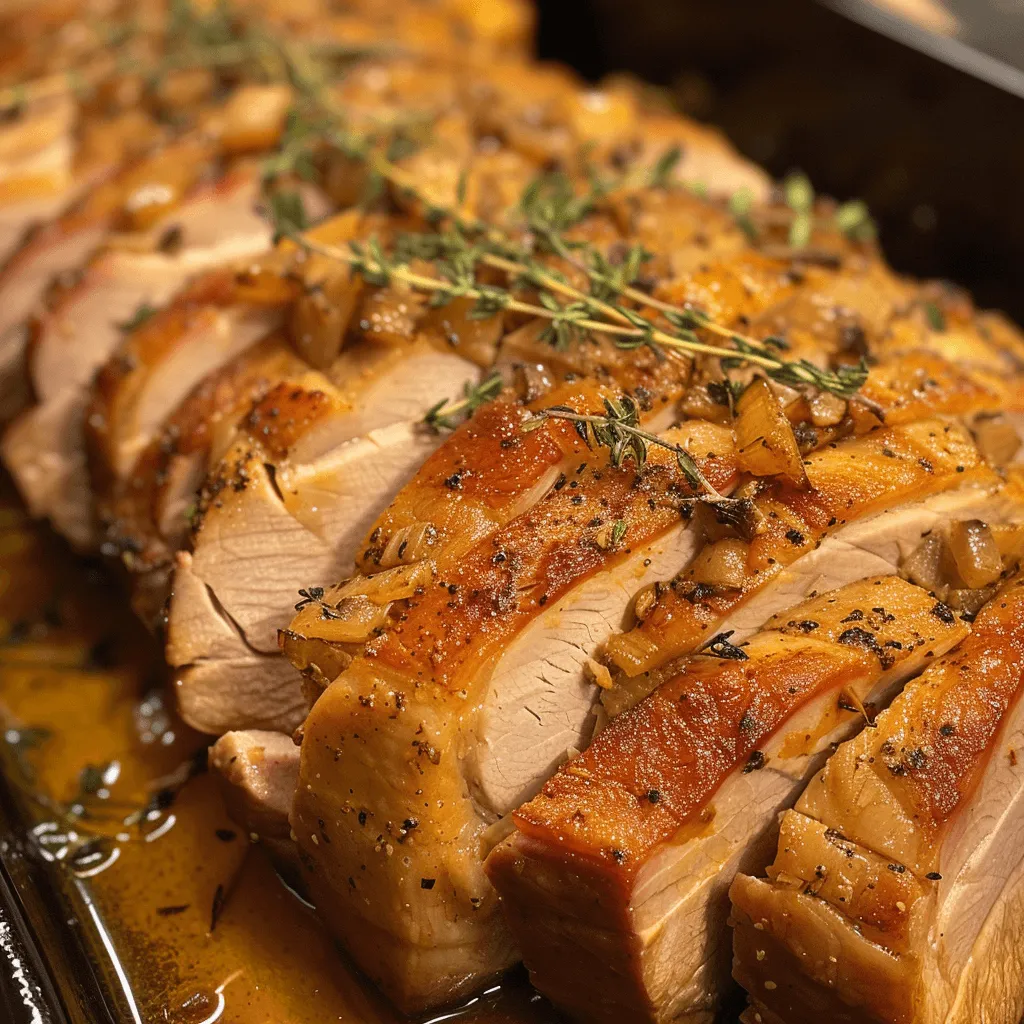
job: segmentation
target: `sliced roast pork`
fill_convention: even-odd
[[[654,679],[649,671],[704,642],[724,620],[742,636],[777,611],[809,594],[871,574],[893,571],[923,533],[947,517],[999,494],[1000,478],[982,458],[969,432],[955,420],[925,419],[902,426],[878,428],[862,436],[826,446],[803,461],[810,487],[804,488],[780,476],[760,481],[751,499],[760,511],[764,528],[749,541],[727,535],[707,546],[700,560],[662,589],[656,602],[632,630],[609,640],[607,651],[611,663],[623,673],[616,700],[627,703],[648,692]]]
[[[368,622],[359,652],[319,697],[303,727],[301,779],[291,821],[306,864],[303,877],[320,908],[362,967],[408,1009],[443,1003],[469,991],[516,959],[492,890],[482,871],[482,848],[490,828],[567,750],[594,729],[583,674],[592,643],[625,608],[631,588],[655,564],[677,564],[690,556],[681,523],[691,509],[693,492],[669,451],[654,449],[644,470],[607,465],[606,454],[590,452],[570,427],[579,454],[576,470],[559,478],[541,500],[451,562],[419,563],[427,577],[409,594],[406,581],[363,598],[349,588],[337,604],[324,593],[303,626],[308,633],[318,612],[326,618],[324,634]],[[724,450],[710,452],[704,423],[667,434],[681,444],[693,440],[694,456],[715,486],[727,489],[736,474],[725,430],[713,438]],[[525,701],[542,727],[535,751],[508,734],[519,728]],[[555,627],[562,613],[577,624],[563,639]]]
[[[174,553],[186,547],[197,505],[198,493],[210,469],[222,458],[234,440],[237,422],[264,396],[284,379],[298,380],[308,369],[287,339],[274,332],[203,381],[164,424],[137,461],[128,477],[112,479],[98,457],[92,457],[92,480],[102,538],[101,553],[120,560],[130,575],[133,607],[143,620],[155,627],[164,610]]]
[[[377,569],[461,552],[528,507],[579,465],[580,440],[568,423],[521,438],[522,407],[502,402],[484,409],[423,464],[443,438],[422,424],[423,414],[440,400],[455,398],[479,370],[456,351],[492,362],[502,327],[500,319],[473,320],[466,309],[449,309],[421,318],[411,339],[385,344],[366,340],[349,345],[314,384],[312,376],[297,390],[286,384],[267,394],[247,420],[238,441],[208,481],[192,552],[179,556],[178,579],[209,588],[207,625],[199,629],[194,609],[176,598],[169,607],[169,648],[183,713],[192,724],[209,731],[249,727],[294,728],[301,703],[299,680],[278,657],[278,630],[301,589],[321,587],[359,567]],[[607,363],[616,350],[594,345],[585,363],[635,389],[656,383],[666,401],[650,402],[649,422],[670,421],[687,367],[643,357],[621,366]],[[401,317],[378,296],[370,295],[363,307],[364,336],[399,331]],[[583,407],[614,390],[586,381],[560,385],[548,394]],[[221,684],[225,672],[272,697],[281,714],[268,719],[266,701],[243,687]],[[300,663],[307,675],[327,680],[307,644]],[[388,508],[388,500],[422,468],[398,502]],[[293,628],[285,643],[304,640]],[[332,640],[315,641],[332,649]]]
[[[241,827],[250,841],[259,841],[268,847],[278,863],[289,866],[295,859],[295,847],[290,838],[289,813],[298,779],[299,751],[291,736],[282,733],[255,730],[246,732],[227,732],[209,750],[209,764],[222,783],[222,791],[231,816]]]
[[[174,213],[172,227],[181,231],[181,248],[173,253],[109,249],[92,259],[81,278],[59,297],[43,318],[29,356],[29,369],[38,404],[21,415],[3,436],[4,459],[33,515],[47,518],[77,547],[89,549],[96,541],[85,456],[84,417],[92,375],[120,344],[125,324],[144,317],[147,310],[168,300],[191,275],[206,267],[268,248],[271,229],[254,208],[258,185],[251,173],[237,172],[211,188],[206,186]],[[240,346],[240,337],[250,344],[267,330],[261,322],[255,329],[256,337],[222,322],[208,325],[207,341],[212,351]],[[188,380],[180,384],[182,398],[192,389]]]
[[[208,477],[199,501],[191,552],[180,553],[168,616],[168,659],[174,668],[180,708],[191,725],[209,732],[248,727],[293,729],[301,720],[304,703],[296,674],[278,652],[277,632],[297,598],[297,590],[343,576],[353,567],[358,549],[373,520],[443,438],[420,421],[401,418],[409,408],[428,409],[438,399],[454,398],[479,370],[459,357],[420,343],[386,361],[365,352],[364,372],[349,375],[347,393],[311,370],[305,379],[279,383],[257,403],[235,442]],[[362,361],[354,351],[345,358],[354,371]],[[206,590],[207,600],[196,602],[195,591]]]
[[[675,366],[662,373],[665,364],[639,359],[624,365],[609,365],[607,359],[616,353],[595,345],[587,358],[564,370],[565,382],[557,383],[558,354],[523,342],[518,330],[501,341],[501,360],[512,358],[512,372],[524,369],[516,360],[532,354],[523,385],[524,397],[517,402],[509,392],[481,408],[446,439],[444,445],[420,467],[395,500],[378,516],[359,549],[356,566],[363,575],[427,560],[436,568],[459,559],[480,541],[535,505],[551,488],[578,487],[573,475],[582,472],[580,438],[571,424],[547,419],[536,430],[522,431],[524,418],[554,402],[583,413],[620,394],[603,381],[608,378],[650,398],[638,415],[649,430],[669,425],[677,414],[676,404],[685,387],[686,367]],[[322,661],[334,664],[330,643],[314,627],[306,633],[307,617],[300,617],[284,637],[286,651],[293,638],[303,641],[303,668],[316,666],[309,658],[315,646],[323,647]],[[706,432],[717,440],[723,460],[732,447],[731,435],[709,423]],[[337,673],[315,670],[325,683]],[[594,375],[577,380],[577,370],[590,370]],[[544,354],[553,366],[536,362]]]
[[[734,974],[751,996],[750,1020],[794,1024],[819,1021],[936,1022],[994,1021],[1014,1024],[1024,1011],[1024,977],[1016,921],[1024,905],[1024,851],[1018,814],[1024,803],[1024,768],[1018,758],[1024,726],[1019,698],[1024,677],[1024,584],[1017,576],[979,612],[969,637],[910,684],[869,730],[841,746],[807,788],[794,810],[784,815],[777,854],[766,879],[742,875],[733,882]]]
[[[100,183],[64,215],[30,233],[21,246],[7,260],[0,275],[0,386],[8,390],[0,392],[0,416],[7,418],[27,399],[28,375],[23,363],[30,327],[25,321],[36,309],[49,283],[79,270],[115,226],[118,214],[130,223],[133,197],[149,194],[166,197],[184,192],[208,163],[215,149],[212,140],[193,138],[162,148],[141,161],[131,162],[123,170]],[[48,376],[49,368],[43,366],[43,377]]]
[[[728,976],[726,890],[738,865],[754,862],[779,808],[790,803],[836,742],[859,726],[864,709],[885,701],[902,681],[966,636],[967,626],[925,591],[896,577],[876,577],[800,603],[738,647],[725,638],[689,660],[641,706],[617,718],[584,753],[563,765],[537,798],[514,813],[515,833],[492,852],[486,863],[535,984],[558,1005],[582,1021],[711,1021]]]

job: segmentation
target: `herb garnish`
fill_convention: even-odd
[[[135,311],[128,320],[118,324],[119,329],[125,333],[130,333],[139,327],[150,319],[158,312],[157,308],[147,303],[142,303]]]
[[[386,254],[378,241],[350,242],[348,250],[315,242],[280,224],[277,229],[307,251],[346,263],[371,286],[384,287],[395,280],[432,296],[431,305],[440,307],[459,297],[475,300],[469,315],[482,318],[507,310],[551,321],[546,336],[556,347],[565,347],[586,332],[608,335],[616,346],[627,351],[642,347],[718,357],[727,370],[749,363],[762,368],[774,380],[792,386],[808,385],[850,399],[867,379],[868,364],[843,365],[831,372],[804,360],[786,361],[776,354],[786,348],[784,340],[770,337],[760,343],[722,327],[698,310],[675,308],[625,286],[620,293],[661,310],[672,330],[666,330],[634,310],[587,295],[547,271],[488,252],[482,245],[472,246],[463,239],[458,253],[450,253],[447,259],[437,258],[441,276],[422,275]],[[516,299],[510,289],[477,283],[475,269],[478,263],[505,271],[549,291],[540,293],[539,304]],[[699,339],[698,329],[729,338],[732,348],[706,344]],[[555,292],[573,300],[563,306],[555,297]],[[601,274],[601,285],[607,285],[609,279]]]
[[[731,643],[730,639],[736,630],[728,630],[711,638],[698,649],[697,653],[703,653],[720,659],[742,661],[749,660],[747,654],[739,647]]]
[[[311,172],[310,145],[326,145],[365,163],[372,178],[379,178],[422,206],[426,219],[436,227],[447,224],[449,230],[428,236],[439,277],[411,272],[404,254],[386,254],[379,242],[351,243],[347,249],[317,244],[301,235],[305,217],[297,191],[272,194],[267,205],[278,237],[287,237],[301,248],[348,264],[372,286],[383,287],[395,280],[431,295],[431,304],[441,306],[460,296],[475,299],[472,316],[486,317],[510,310],[550,320],[546,335],[555,346],[564,347],[588,332],[608,335],[619,348],[649,347],[731,360],[731,365],[756,364],[781,383],[810,385],[848,398],[859,389],[867,374],[866,364],[827,372],[804,360],[789,362],[779,357],[777,339],[759,341],[716,323],[707,314],[658,300],[633,287],[643,250],[633,250],[616,271],[592,245],[563,237],[566,231],[587,216],[610,189],[623,187],[627,179],[609,183],[592,175],[589,191],[579,195],[565,174],[542,174],[525,188],[517,211],[523,227],[542,249],[567,260],[587,275],[590,293],[572,286],[554,270],[538,263],[528,243],[516,242],[507,230],[462,216],[424,196],[413,177],[394,162],[399,155],[390,143],[349,132],[343,111],[325,89],[325,74],[310,54],[292,46],[278,45],[276,56],[283,66],[282,75],[300,94],[280,150],[268,163],[264,179],[271,181],[288,172],[307,178]],[[653,173],[658,182],[667,181],[680,155],[669,149],[656,164]],[[479,266],[505,271],[510,283],[504,287],[481,283],[476,274]],[[542,289],[535,304],[515,298],[512,288],[524,284]],[[617,297],[655,311],[664,323],[613,300]],[[698,331],[720,337],[730,345],[710,345],[701,341]],[[793,201],[805,205],[807,190],[794,189]],[[465,192],[464,177],[458,191]]]
[[[813,231],[813,210],[815,198],[813,187],[805,174],[797,173],[788,177],[783,184],[783,189],[786,203],[793,213],[789,231],[789,245],[795,249],[803,249],[809,244]]]
[[[652,445],[666,449],[675,455],[676,464],[691,487],[700,492],[700,497],[714,506],[717,514],[728,517],[732,506],[738,506],[733,512],[734,516],[748,516],[751,504],[748,500],[734,499],[722,496],[704,475],[694,459],[681,445],[670,442],[639,427],[639,407],[634,399],[625,395],[616,400],[604,399],[605,414],[580,414],[568,407],[556,406],[535,412],[523,425],[524,430],[538,429],[547,419],[562,419],[572,422],[578,434],[592,450],[594,446],[609,448],[611,463],[618,468],[627,459],[632,459],[638,469],[645,464]]]
[[[467,417],[482,405],[496,398],[503,386],[503,377],[499,371],[494,371],[477,385],[471,385],[468,381],[464,386],[464,398],[456,400],[442,400],[432,407],[424,417],[424,422],[436,431],[455,429],[462,418]]]

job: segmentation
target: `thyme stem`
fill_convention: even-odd
[[[692,337],[685,338],[667,333],[636,314],[628,314],[609,306],[629,322],[630,315],[639,326],[624,326],[582,315],[581,310],[558,306],[552,308],[516,299],[508,291],[454,285],[452,281],[417,273],[402,264],[385,265],[380,260],[318,243],[291,229],[284,234],[302,249],[348,264],[365,277],[375,280],[396,279],[419,291],[463,297],[493,304],[498,308],[556,322],[569,323],[576,329],[604,334],[627,341],[631,346],[652,343],[677,351],[746,362],[766,369],[770,375],[790,383],[804,383],[842,393],[851,387],[843,377],[831,374],[807,363],[786,362],[770,355],[741,348],[726,348],[702,343],[691,330]],[[541,273],[534,279],[554,291],[576,298],[585,311],[604,304],[554,277]],[[499,261],[506,270],[512,268],[533,275],[532,268],[496,258],[486,261],[496,266]],[[734,341],[742,340],[734,334]]]
[[[631,187],[635,168],[613,183],[592,178],[591,193],[578,197],[568,179],[541,180],[525,192],[521,205],[527,228],[553,252],[585,273],[592,293],[586,293],[544,267],[502,227],[462,217],[457,210],[434,203],[419,191],[415,177],[394,162],[380,140],[347,131],[347,115],[332,93],[330,69],[322,59],[341,50],[329,43],[293,43],[258,29],[233,30],[220,13],[205,20],[178,12],[174,28],[183,45],[170,59],[199,59],[216,64],[250,60],[270,77],[289,81],[306,105],[322,120],[295,144],[285,140],[277,157],[269,162],[268,184],[284,171],[296,171],[309,155],[308,144],[325,140],[350,156],[364,161],[370,172],[423,205],[430,221],[452,223],[462,247],[458,282],[417,274],[401,263],[387,264],[379,247],[370,247],[378,259],[301,239],[305,219],[298,193],[271,195],[268,202],[280,234],[306,249],[349,264],[366,278],[386,283],[392,277],[443,302],[460,295],[477,301],[476,315],[492,315],[504,309],[551,321],[550,339],[564,345],[575,332],[586,331],[612,336],[620,348],[648,347],[719,358],[727,368],[740,363],[757,366],[782,383],[812,386],[850,398],[866,379],[867,365],[830,372],[805,361],[785,361],[770,349],[784,347],[777,339],[756,340],[715,322],[705,314],[653,298],[632,286],[629,274],[612,272],[599,252],[583,244],[592,260],[580,262],[571,251],[582,244],[564,240],[561,232],[584,218],[611,190]],[[479,263],[543,288],[540,305],[514,297],[510,288],[480,287],[474,275]],[[614,295],[657,312],[668,322],[669,330],[636,310],[610,300]],[[679,154],[675,153],[646,181],[668,179]],[[729,346],[709,344],[699,339],[698,329],[731,342]],[[472,247],[466,242],[466,236],[480,240]],[[571,301],[561,306],[554,294]]]

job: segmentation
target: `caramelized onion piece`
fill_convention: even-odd
[[[634,599],[633,610],[635,618],[639,621],[643,621],[656,604],[657,598],[657,590],[658,584],[652,583],[640,590]]]
[[[333,642],[359,642],[368,639],[375,629],[386,622],[390,604],[379,605],[363,596],[343,598],[334,608],[324,605],[319,611],[319,615],[309,632],[321,639]]]
[[[903,560],[901,567],[901,575],[910,582],[929,591],[935,591],[945,586],[942,570],[942,564],[944,545],[941,537],[933,533],[924,539],[907,558]]]
[[[748,544],[737,538],[726,538],[705,546],[693,563],[692,577],[696,582],[716,587],[735,589],[742,589],[747,577]]]
[[[207,68],[181,68],[167,71],[155,85],[155,99],[165,111],[184,111],[201,103],[214,93],[217,83],[212,71]]]
[[[346,269],[331,275],[304,294],[294,305],[291,320],[291,337],[296,349],[300,355],[318,369],[327,369],[338,356],[363,289],[362,279],[354,276]]]
[[[796,438],[791,425],[769,385],[763,378],[757,378],[746,389],[736,403],[737,416],[734,427],[739,455],[740,468],[758,477],[784,475],[802,488],[809,486]]]
[[[1007,567],[1011,567],[1024,557],[1024,523],[1011,523],[991,526],[990,530]]]
[[[811,421],[818,427],[834,426],[842,421],[846,414],[847,408],[847,402],[838,396],[826,391],[817,391],[809,401],[809,409]]]
[[[315,588],[307,591],[289,630],[282,635],[283,646],[292,650],[296,639],[314,639],[331,643],[360,643],[368,639],[376,629],[386,624],[393,602],[410,598],[432,578],[433,570],[430,563],[422,562],[412,566],[403,566],[367,577],[357,576],[342,582],[324,591]]]
[[[977,419],[972,427],[972,431],[980,452],[988,461],[997,466],[1003,466],[1012,460],[1020,448],[1021,440],[1014,426],[1002,416],[984,416]]]
[[[413,564],[429,557],[438,535],[436,527],[430,522],[411,524],[402,528],[392,535],[383,552],[379,564],[382,568],[387,569],[397,566]]]
[[[997,580],[1002,572],[1002,558],[997,544],[989,527],[979,519],[951,523],[948,540],[949,550],[957,573],[968,589],[975,589],[987,586]]]
[[[379,605],[384,605],[391,602],[411,598],[419,588],[425,586],[431,582],[433,575],[432,565],[425,561],[420,561],[412,565],[404,565],[369,576],[356,576],[328,590],[327,600],[343,600],[350,597],[362,596]]]
[[[997,587],[991,585],[987,587],[976,589],[950,589],[945,597],[944,602],[954,609],[964,612],[971,616],[977,614],[981,607],[991,599],[997,591]]]
[[[303,676],[305,696],[311,706],[323,690],[351,664],[353,654],[342,645],[326,642],[319,637],[309,638],[290,629],[279,631],[279,646],[293,665]]]
[[[723,425],[728,424],[732,418],[731,401],[726,382],[713,382],[709,384],[696,385],[689,388],[680,404],[680,411],[687,419],[699,419]]]
[[[221,143],[228,153],[257,152],[271,148],[281,136],[287,114],[292,102],[292,89],[285,84],[243,86],[235,91],[224,106],[221,133]]]

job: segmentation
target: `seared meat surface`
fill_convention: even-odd
[[[978,1019],[980,1006],[989,1020],[1015,1021],[1024,1009],[1021,967],[1012,948],[1014,932],[1009,919],[1021,905],[1021,859],[1014,811],[1022,788],[1015,750],[1020,734],[1022,582],[1016,576],[984,606],[960,647],[913,680],[870,729],[840,746],[783,819],[778,852],[766,879],[738,875],[730,889],[736,921],[734,973],[750,993],[753,1006],[786,1021],[821,1020],[937,1021]]]
[[[734,976],[751,991],[751,1019],[1016,1020],[1024,970],[1011,924],[1018,902],[1013,731],[1023,626],[1016,574],[1024,549],[1024,479],[1016,463],[1024,426],[1024,335],[950,286],[902,279],[884,263],[864,208],[817,197],[802,177],[777,187],[711,130],[670,114],[643,88],[620,78],[587,89],[566,71],[529,62],[531,10],[520,0],[283,5],[254,0],[235,9],[155,5],[124,42],[143,79],[110,60],[92,28],[68,52],[40,53],[18,11],[1,16],[0,82],[24,83],[24,98],[0,124],[0,453],[29,506],[76,546],[116,564],[138,614],[161,635],[181,716],[212,739],[210,761],[241,828],[271,849],[365,973],[410,1013],[460,1000],[523,958],[539,990],[580,1021],[712,1021],[728,983],[729,921],[736,923]],[[91,83],[86,97],[50,73],[71,69]]]

